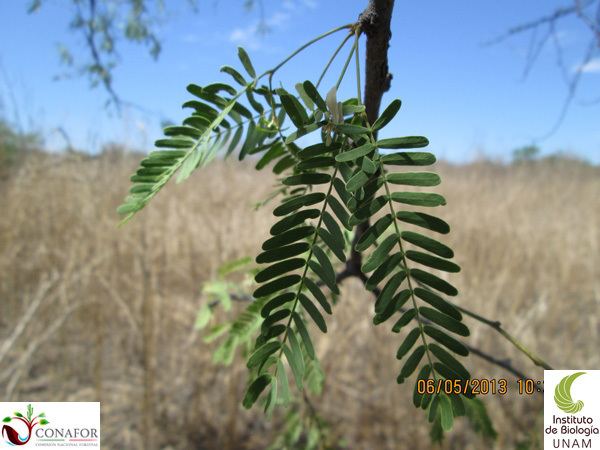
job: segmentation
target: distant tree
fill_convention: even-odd
[[[0,167],[7,167],[19,161],[25,153],[35,150],[40,149],[42,145],[42,139],[40,134],[33,132],[24,133],[19,131],[6,120],[0,118]]]
[[[535,145],[527,145],[513,150],[513,162],[524,162],[531,161],[535,159],[539,156],[540,152],[540,148]]]
[[[555,121],[546,134],[541,139],[548,137],[555,133],[563,122],[579,90],[582,75],[594,65],[600,63],[600,9],[600,0],[569,0],[567,4],[549,11],[545,14],[512,27],[504,33],[488,42],[488,44],[497,44],[518,35],[525,34],[530,34],[530,43],[525,65],[524,76],[527,76],[536,63],[541,53],[546,47],[551,46],[555,51],[558,70],[561,72],[567,88],[565,99]],[[580,45],[581,56],[574,70],[565,64],[564,49],[559,38],[560,26],[567,18],[575,18],[582,29],[587,30],[588,38]],[[583,102],[589,106],[600,104],[600,96],[597,92],[594,97]]]

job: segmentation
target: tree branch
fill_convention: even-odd
[[[550,40],[554,43],[557,60],[557,65],[562,73],[567,89],[567,94],[553,126],[543,135],[538,137],[533,141],[542,141],[553,135],[561,126],[567,115],[579,88],[582,73],[585,71],[585,67],[600,50],[600,0],[572,0],[570,5],[557,8],[550,13],[533,20],[511,27],[504,33],[488,41],[483,45],[493,45],[504,41],[516,35],[531,32],[531,40],[524,71],[525,78],[535,64],[537,58]],[[591,39],[572,75],[564,62],[563,49],[560,44],[556,30],[556,24],[568,17],[578,18],[591,31]],[[586,9],[595,6],[595,12],[593,16],[587,14]],[[538,31],[545,27],[546,31],[538,38]]]
[[[368,121],[373,124],[378,116],[383,94],[390,88],[392,77],[388,65],[388,50],[391,37],[391,19],[395,0],[370,0],[368,6],[359,16],[358,23],[362,32],[366,34],[366,51],[365,74],[364,101]],[[350,257],[346,263],[346,271],[349,276],[361,276],[362,258],[361,254],[354,249],[355,245],[360,239],[369,226],[369,221],[365,221],[357,226],[352,244]],[[380,176],[376,172],[373,177]]]
[[[509,358],[497,357],[478,348],[464,343],[470,352],[482,359],[507,371],[522,379],[528,378],[525,374],[513,366]],[[367,277],[361,272],[358,274],[352,273],[346,269],[344,269],[336,275],[336,283],[341,283],[344,279],[355,277],[360,279],[363,284],[366,283]],[[254,296],[235,293],[230,293],[231,300],[241,302],[250,302],[255,301]],[[508,334],[501,327],[499,322],[494,322],[479,316],[480,320],[500,332],[507,337],[504,333]],[[209,307],[213,308],[219,305],[220,301],[216,300],[209,303]],[[375,297],[379,297],[380,290],[377,288],[372,291]],[[459,309],[472,317],[474,313],[468,312],[460,307]],[[323,286],[323,282],[318,282],[316,285]],[[406,308],[402,308],[399,312],[405,312]],[[425,318],[423,322],[430,323]],[[517,346],[522,352],[523,348]],[[516,345],[510,338],[509,340]],[[527,355],[531,358],[530,354]]]

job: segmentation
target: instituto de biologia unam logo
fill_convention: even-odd
[[[544,449],[585,449],[600,450],[600,370],[545,370],[544,375],[544,383],[548,387],[544,395]]]
[[[4,424],[2,428],[2,436],[6,443],[13,445],[24,445],[28,443],[31,438],[33,430],[38,425],[43,426],[49,423],[43,411],[34,417],[33,408],[30,403],[27,407],[26,415],[20,412],[14,412],[12,416],[8,416],[3,419]],[[22,425],[16,429],[7,423],[11,423],[17,426],[17,424]],[[21,429],[21,431],[17,431],[17,429]]]
[[[575,414],[579,412],[583,409],[584,405],[583,401],[579,400],[575,402],[572,398],[571,391],[571,386],[576,379],[586,372],[577,372],[570,375],[565,376],[557,385],[555,389],[554,400],[559,409],[560,409],[566,413]]]

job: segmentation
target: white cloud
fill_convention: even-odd
[[[600,73],[600,58],[595,58],[582,65],[575,67],[575,71],[585,73]]]
[[[295,4],[293,0],[284,0],[282,3],[284,9],[285,9],[288,11],[293,11],[297,9],[297,5]]]
[[[250,50],[257,50],[261,47],[261,43],[257,36],[258,32],[257,25],[253,25],[243,28],[236,28],[230,33],[229,40],[236,45],[240,45]]]
[[[315,9],[318,4],[313,0],[300,0],[300,1],[286,0],[282,1],[282,10],[277,11],[265,18],[262,23],[259,19],[247,27],[238,27],[232,30],[229,36],[229,41],[237,45],[241,45],[251,50],[258,50],[262,48],[263,41],[261,31],[261,27],[265,27],[269,31],[283,30],[292,18],[292,13],[297,13],[300,8]]]
[[[279,28],[283,27],[287,23],[291,17],[290,13],[280,11],[275,13],[264,21],[268,27]]]
[[[181,41],[184,43],[189,44],[195,44],[199,43],[201,40],[201,36],[195,33],[187,33],[181,37]]]

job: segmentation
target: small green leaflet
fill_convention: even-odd
[[[372,152],[376,147],[370,143],[366,143],[366,144],[348,151],[338,154],[335,158],[336,161],[340,162],[353,161]]]
[[[392,120],[399,110],[401,106],[401,102],[398,98],[392,101],[375,122],[372,127],[373,131],[376,131],[384,127]]]
[[[238,47],[238,56],[248,74],[253,78],[256,78],[256,74],[255,70],[247,53],[242,47]]]
[[[272,377],[268,374],[263,374],[253,381],[249,387],[243,400],[243,406],[248,409],[252,407],[262,392],[271,382]]]

